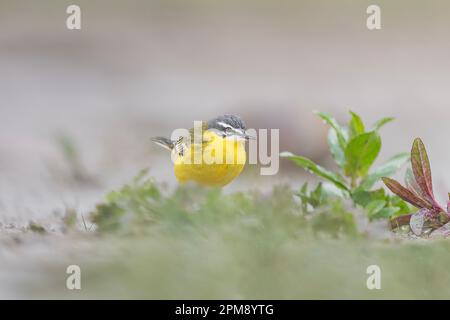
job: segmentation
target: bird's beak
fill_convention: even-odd
[[[255,140],[256,138],[247,134],[245,131],[241,131],[243,132],[240,132],[240,137],[248,141],[249,140]]]
[[[256,137],[248,135],[249,134],[244,133],[244,139],[247,140],[256,140]]]
[[[255,140],[256,138],[247,134],[245,131],[241,130],[237,130],[232,134],[238,139],[242,139],[247,141],[250,140]]]

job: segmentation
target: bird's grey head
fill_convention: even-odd
[[[208,129],[212,129],[215,130],[224,137],[229,136],[234,136],[246,139],[249,139],[249,136],[245,133],[246,129],[246,125],[241,118],[235,115],[223,115],[209,121],[208,124]]]

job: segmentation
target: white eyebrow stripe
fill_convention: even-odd
[[[232,126],[226,123],[222,122],[217,122],[218,125],[220,125],[225,128],[232,128]]]

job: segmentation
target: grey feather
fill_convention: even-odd
[[[158,145],[170,151],[174,148],[174,142],[171,140],[167,138],[163,137],[155,137],[150,139]]]
[[[235,115],[223,115],[209,121],[208,124],[208,129],[216,129],[221,131],[226,128],[229,127],[236,129],[240,129],[245,131],[246,127],[246,126],[243,120],[239,117]]]

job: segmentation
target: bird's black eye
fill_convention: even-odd
[[[232,128],[228,127],[225,127],[222,132],[222,136],[225,137],[229,135],[230,135],[231,131],[232,133]]]

